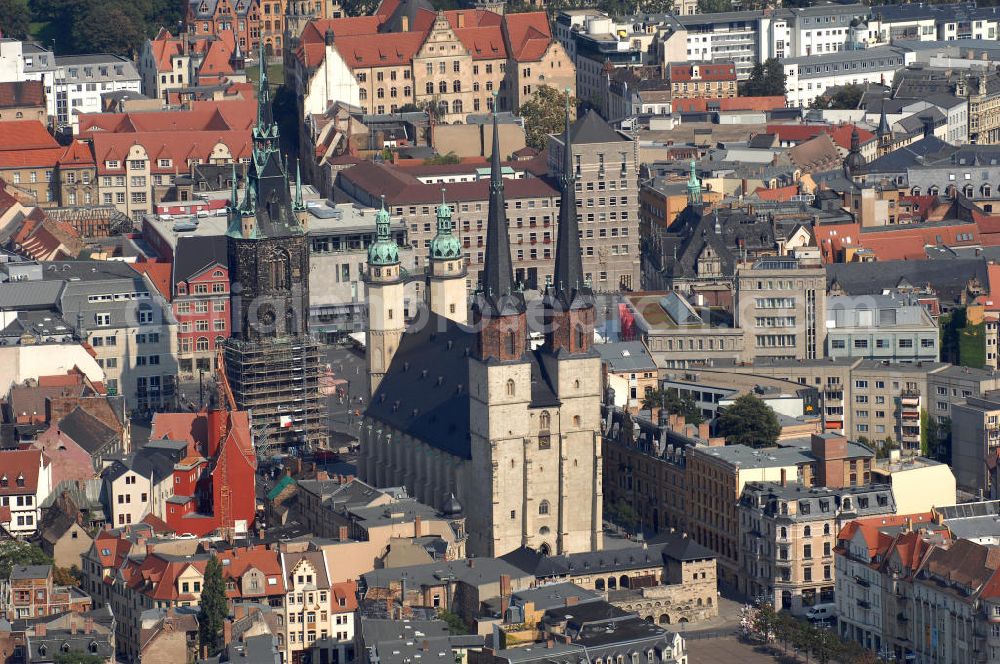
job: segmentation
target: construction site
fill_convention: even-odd
[[[326,408],[320,388],[320,379],[324,367],[320,347],[311,337],[280,337],[254,342],[230,339],[225,342],[224,351],[226,374],[238,409],[249,411],[258,457],[265,458],[271,454],[297,448],[301,451],[314,450],[325,445],[328,438],[328,426]]]

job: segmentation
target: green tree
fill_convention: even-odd
[[[117,54],[131,57],[138,53],[146,37],[146,25],[138,6],[118,0],[109,2],[91,2],[73,23],[72,33],[73,47],[80,51]],[[114,29],[107,28],[114,25]]]
[[[55,655],[53,661],[57,664],[103,664],[108,660],[96,654],[80,652],[81,651],[71,651],[67,653],[60,652]]]
[[[0,0],[0,28],[3,32],[3,36],[16,39],[23,39],[28,36],[31,20],[31,14],[27,0]]]
[[[698,8],[698,12],[703,14],[733,11],[733,6],[731,0],[698,0],[697,4]]]
[[[13,566],[20,565],[50,565],[54,562],[39,548],[27,543],[14,540],[0,541],[0,579],[9,579]]]
[[[783,96],[786,91],[786,78],[782,64],[778,59],[771,58],[762,63],[758,63],[752,68],[749,78],[745,81],[739,84],[739,96]]]
[[[229,613],[228,600],[225,593],[225,584],[222,573],[222,566],[217,557],[213,555],[206,566],[200,602],[200,608],[198,617],[199,629],[199,638],[202,649],[207,649],[208,655],[212,657],[222,649],[222,633],[225,620]]]
[[[547,85],[542,85],[528,101],[520,106],[517,112],[524,120],[526,133],[526,144],[540,150],[545,149],[548,135],[562,132],[565,124],[565,110],[566,98],[565,93]],[[576,109],[577,99],[570,97],[570,103],[571,109]]]
[[[725,437],[727,444],[741,444],[756,448],[774,446],[781,431],[781,426],[775,413],[767,404],[754,394],[746,394],[736,399],[733,404],[721,410],[716,423],[717,434]]]
[[[449,633],[453,635],[463,635],[469,633],[467,626],[460,616],[446,609],[443,609],[438,612],[437,617],[442,620],[448,625]]]
[[[437,165],[458,164],[461,160],[453,151],[443,155],[439,154],[424,160],[424,164],[429,165]]]
[[[643,397],[642,406],[644,410],[652,410],[656,408],[663,408],[670,414],[679,414],[684,416],[687,423],[698,425],[704,421],[700,411],[694,401],[688,396],[681,397],[676,389],[656,389],[649,392]]]
[[[82,573],[78,566],[73,565],[69,568],[61,567],[54,567],[53,574],[53,579],[55,584],[65,586],[79,586],[81,582]]]
[[[850,110],[857,109],[861,101],[864,91],[862,86],[855,84],[848,84],[844,86],[841,86],[831,95],[824,94],[817,97],[810,105],[811,108],[818,109],[839,109]]]
[[[634,531],[638,525],[639,519],[633,508],[628,503],[620,499],[619,500],[605,507],[605,516],[608,521],[619,525],[630,531]]]

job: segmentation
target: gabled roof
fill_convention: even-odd
[[[172,300],[171,275],[171,264],[167,263],[153,262],[148,262],[130,263],[131,267],[141,274],[147,275],[155,288],[168,302]]]
[[[348,36],[336,40],[335,45],[346,65],[351,68],[360,68],[398,66],[409,64],[424,43],[426,32],[403,32],[401,33],[382,33],[371,35]]]
[[[44,87],[42,81],[17,81],[15,82],[0,82],[0,108],[10,108],[34,106],[45,106],[45,100]]]
[[[544,12],[526,12],[528,13],[505,14],[503,18],[508,46],[508,51],[512,58],[520,62],[537,61],[544,55],[552,41],[552,36],[547,16]]]
[[[119,442],[118,433],[82,408],[77,407],[59,421],[57,425],[60,431],[91,455],[98,454]]]
[[[575,145],[618,142],[623,142],[629,140],[616,131],[593,110],[588,110],[584,116],[576,120],[571,127],[571,142]]]
[[[35,494],[38,488],[39,474],[43,466],[47,466],[49,462],[40,450],[0,450],[0,495],[12,495]]]
[[[228,246],[225,236],[199,237],[188,237],[182,236],[178,238],[174,261],[172,282],[174,284],[194,278],[210,267],[218,265],[228,268]]]
[[[17,151],[47,149],[59,149],[59,145],[41,122],[37,120],[13,120],[0,122],[0,151],[12,150]]]

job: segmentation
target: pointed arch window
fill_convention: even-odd
[[[517,355],[516,348],[516,333],[512,332],[507,335],[508,349],[508,353],[513,357]]]
[[[268,263],[268,267],[272,288],[276,290],[289,290],[291,283],[290,256],[285,248],[278,248],[269,256]]]

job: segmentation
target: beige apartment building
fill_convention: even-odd
[[[570,137],[574,155],[576,196],[585,274],[596,291],[638,290],[640,257],[639,243],[638,144],[635,139],[615,130],[591,110],[572,125]],[[561,178],[563,167],[563,135],[556,134],[549,137],[549,174]]]
[[[740,534],[739,589],[751,598],[763,597],[775,607],[800,614],[816,603],[832,603],[835,599],[835,566],[834,549],[837,544],[837,534],[846,521],[859,517],[892,514],[896,512],[893,494],[889,486],[877,485],[841,488],[809,487],[794,482],[751,482],[745,486],[737,508]]]
[[[808,267],[801,265],[797,260],[785,257],[764,258],[750,265],[744,264],[737,268],[737,287],[735,295],[735,325],[743,330],[745,353],[752,354],[754,358],[771,357],[816,360],[824,355],[826,331],[826,276],[824,267]]]

